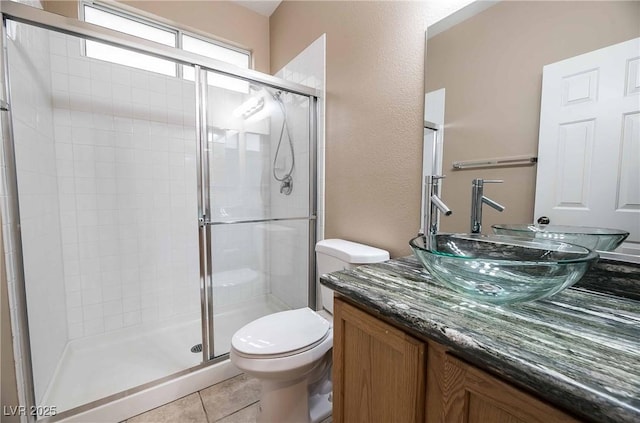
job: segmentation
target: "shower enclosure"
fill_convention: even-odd
[[[68,416],[227,358],[232,333],[253,319],[281,310],[315,305],[315,267],[314,263],[316,185],[315,124],[317,95],[313,89],[80,22],[71,21],[19,4],[3,4],[4,81],[7,98],[2,116],[3,136],[2,169],[2,221],[20,390],[23,405],[55,406],[59,417]],[[119,48],[179,70],[172,76],[90,58],[84,55],[87,40]]]

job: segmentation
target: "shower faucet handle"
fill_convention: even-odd
[[[281,194],[290,195],[293,189],[293,178],[289,175],[284,178],[284,179],[281,183],[280,192]]]

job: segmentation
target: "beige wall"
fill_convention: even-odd
[[[389,250],[393,256],[410,254],[408,241],[419,229],[423,107],[424,39],[425,33],[424,2],[309,2],[284,1],[271,17],[271,69],[274,73],[322,34],[327,33],[326,84],[326,237],[337,237],[373,245]]]
[[[179,24],[183,28],[210,35],[218,39],[252,51],[255,70],[269,73],[269,18],[229,1],[139,1],[119,1],[124,4]],[[45,10],[77,19],[78,13],[77,1],[48,0],[44,2]]]
[[[537,155],[542,67],[547,64],[640,36],[640,2],[605,1],[601,2],[535,2],[505,1],[458,25],[430,39],[427,46],[426,92],[446,87],[446,93],[443,171],[447,176],[443,186],[443,198],[455,214],[443,219],[441,229],[445,231],[469,231],[471,180],[477,177],[506,180],[504,184],[487,186],[486,195],[508,207],[502,214],[485,206],[483,232],[491,232],[490,225],[494,223],[524,223],[533,221],[536,167],[523,167],[452,171],[450,164],[454,161],[530,154]]]

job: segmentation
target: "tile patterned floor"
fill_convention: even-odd
[[[215,385],[129,419],[125,423],[234,423],[255,423],[258,410],[258,403],[260,392],[260,385],[257,379],[242,374],[238,376]],[[325,419],[322,423],[332,423],[332,418]]]

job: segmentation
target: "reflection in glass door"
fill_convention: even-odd
[[[229,352],[231,337],[240,327],[262,316],[283,310],[308,306],[309,297],[309,238],[311,221],[310,198],[312,194],[310,176],[310,155],[309,98],[286,91],[248,83],[238,79],[221,87],[210,83],[207,87],[206,145],[208,168],[211,257],[211,278],[213,334],[211,356],[219,356]]]

